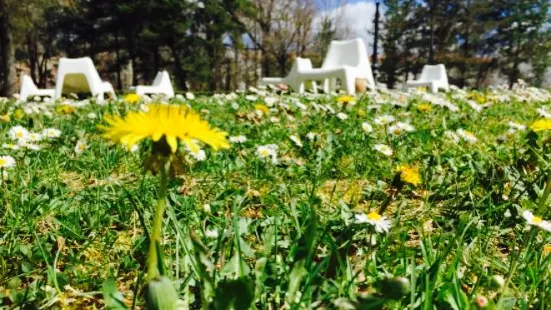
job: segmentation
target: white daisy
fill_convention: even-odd
[[[306,134],[306,137],[311,141],[315,140],[315,139],[317,135],[317,134],[313,132],[310,132]]]
[[[196,152],[189,150],[190,155],[196,160],[199,161],[204,161],[206,158],[206,152],[204,150],[200,149]]]
[[[373,127],[367,122],[363,122],[361,126],[362,126],[363,131],[367,134],[372,133],[373,131]]]
[[[247,140],[246,136],[242,135],[238,135],[240,136],[233,136],[229,137],[229,141],[232,143],[240,144],[246,142]]]
[[[551,118],[551,113],[547,112],[545,108],[541,107],[543,108],[538,108],[537,111],[539,115],[545,118]]]
[[[61,131],[57,129],[53,128],[47,128],[42,131],[42,135],[50,139],[52,139],[59,138],[61,135]]]
[[[290,135],[292,136],[289,136],[290,140],[291,140],[299,147],[303,147],[302,141],[301,140],[298,136],[294,135]]]
[[[375,212],[372,212],[366,215],[362,213],[355,215],[355,223],[360,224],[364,224],[366,223],[374,226],[376,232],[381,233],[385,232],[388,233],[391,227],[391,221],[382,216]]]
[[[456,143],[459,143],[460,139],[460,138],[455,132],[451,131],[445,131],[444,134],[444,136],[452,140]]]
[[[392,156],[393,154],[393,150],[388,146],[384,144],[376,144],[375,146],[374,144],[374,149],[383,154],[387,156]]]
[[[542,219],[541,217],[535,216],[530,211],[526,210],[522,213],[523,218],[527,221],[527,224],[538,227],[545,230],[549,232],[551,232],[551,222]]]
[[[34,143],[32,143],[28,141],[24,141],[20,143],[20,146],[32,150],[37,151],[42,149],[43,148],[39,145]]]
[[[205,233],[205,237],[209,238],[213,238],[214,239],[218,238],[219,234],[217,230],[206,230]]]
[[[191,100],[195,99],[195,95],[194,94],[190,92],[186,92],[185,97],[187,98],[185,99]]]
[[[472,133],[468,131],[461,129],[457,129],[459,130],[456,130],[458,136],[462,138],[464,140],[469,143],[476,143],[478,140],[478,138]]]
[[[402,128],[396,125],[392,125],[388,127],[388,133],[396,136],[400,135],[405,131]]]
[[[340,120],[344,120],[348,119],[348,116],[344,113],[340,112],[336,115]]]
[[[245,98],[247,101],[251,101],[251,102],[259,100],[258,99],[258,97],[254,95],[246,95]]]
[[[31,142],[38,142],[42,140],[42,135],[38,133],[31,132],[30,134],[29,132],[28,141]]]
[[[391,115],[383,115],[374,119],[374,123],[378,125],[387,125],[395,121],[395,117]]]
[[[75,146],[74,150],[77,155],[79,155],[85,151],[88,147],[86,141],[84,140],[78,140]]]
[[[411,124],[402,122],[397,122],[396,125],[397,126],[401,128],[403,130],[407,132],[411,132],[415,131],[415,129]]]
[[[17,150],[21,148],[22,147],[18,144],[8,143],[3,143],[2,146],[2,148],[14,150]]]
[[[509,128],[515,130],[519,130],[521,131],[526,129],[526,126],[515,122],[509,121],[508,124]]]
[[[262,145],[257,148],[257,154],[260,159],[271,159],[272,163],[277,163],[277,148],[274,148],[274,145]]]
[[[25,128],[21,126],[18,125],[11,128],[10,129],[8,133],[9,137],[13,140],[27,141],[29,135],[29,131]]]
[[[0,168],[3,169],[11,168],[15,166],[16,162],[14,158],[10,156],[0,156]]]

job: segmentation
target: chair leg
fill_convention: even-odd
[[[317,82],[314,80],[312,80],[311,83],[312,91],[314,94],[318,94],[318,89]]]
[[[326,78],[324,79],[323,80],[323,90],[325,94],[329,94],[330,90],[330,85],[331,79],[327,78]]]
[[[356,91],[355,82],[355,77],[351,75],[345,75],[345,77],[343,80],[344,84],[345,82],[346,90],[347,94],[351,95],[355,95]]]

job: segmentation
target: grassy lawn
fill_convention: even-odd
[[[407,309],[466,309],[499,303],[502,309],[548,308],[551,302],[550,264],[551,242],[547,222],[524,212],[551,219],[548,197],[551,187],[550,132],[529,130],[534,121],[545,118],[547,99],[536,99],[536,89],[513,92],[451,93],[441,99],[458,108],[456,112],[420,91],[408,97],[397,92],[357,97],[276,95],[263,91],[172,100],[173,104],[188,104],[214,127],[228,132],[231,148],[215,152],[205,147],[203,153],[194,153],[181,145],[178,160],[184,163],[170,181],[162,235],[162,264],[180,296],[182,308],[251,309],[306,309]],[[115,309],[143,308],[148,239],[159,189],[158,178],[143,168],[152,145],[148,140],[132,151],[105,140],[98,125],[105,124],[104,114],[121,115],[147,107],[143,101],[132,103],[122,98],[104,102],[68,100],[58,103],[18,103],[14,100],[0,100],[0,155],[12,156],[16,166],[2,168],[0,223],[0,307],[11,309],[61,308],[65,309],[104,308],[107,302]],[[28,130],[26,142],[18,142],[16,125]],[[487,106],[478,113],[467,102],[468,98]]]

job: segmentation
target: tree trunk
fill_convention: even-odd
[[[120,47],[119,34],[115,32],[115,54],[116,58],[117,78],[117,88],[119,89],[123,89],[121,74],[122,68],[121,60],[120,55]]]
[[[174,43],[170,45],[170,48],[171,52],[174,59],[174,72],[178,88],[179,88],[184,91],[187,91],[186,79],[186,74],[184,70],[183,69],[179,53],[178,52]]]
[[[430,29],[429,40],[429,53],[428,60],[429,64],[434,64],[434,10],[435,2],[433,1],[429,1],[430,8],[429,11],[430,17],[429,25]]]
[[[3,88],[1,92],[2,95],[7,97],[13,95],[16,91],[16,78],[17,80],[15,62],[15,51],[10,30],[9,17],[7,13],[7,6],[5,0],[0,0],[0,34],[1,42],[2,62],[0,67],[2,71],[2,76]]]

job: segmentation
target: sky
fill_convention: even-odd
[[[344,38],[342,39],[348,39],[358,37],[362,38],[366,44],[369,53],[371,54],[373,43],[373,36],[368,32],[373,29],[373,23],[376,7],[374,0],[348,0],[345,5],[338,8],[332,8],[326,11],[320,12],[318,16],[324,16],[324,14],[328,14],[330,16],[340,16],[341,22],[348,29]],[[381,18],[384,14],[384,9],[381,5],[380,10]]]

